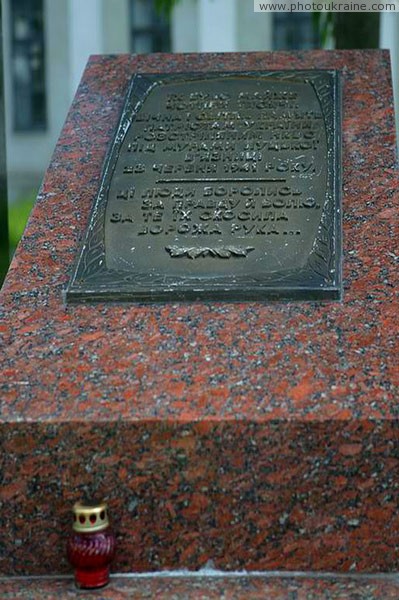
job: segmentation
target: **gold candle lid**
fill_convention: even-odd
[[[107,528],[109,524],[107,508],[108,508],[106,503],[99,503],[90,505],[79,501],[73,505],[73,509],[74,517],[73,530],[77,532],[97,532]]]

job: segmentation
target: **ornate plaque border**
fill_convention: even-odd
[[[342,170],[341,161],[342,97],[340,71],[334,70],[285,70],[281,71],[235,71],[163,74],[135,74],[131,81],[115,136],[104,163],[101,183],[91,213],[83,244],[78,254],[69,283],[63,292],[64,300],[68,303],[127,301],[134,302],[149,302],[215,300],[233,301],[260,300],[342,300],[342,229],[341,206]],[[273,77],[282,80],[293,80],[309,84],[313,87],[322,108],[326,133],[328,154],[326,194],[318,233],[305,268],[277,273],[265,273],[259,276],[246,275],[233,278],[227,276],[214,277],[208,280],[203,277],[184,277],[146,272],[130,273],[107,268],[105,256],[105,214],[110,183],[125,135],[148,95],[155,86],[182,80],[186,82],[219,78],[229,78],[238,76],[265,79]]]

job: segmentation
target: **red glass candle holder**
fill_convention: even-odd
[[[109,583],[110,564],[115,556],[115,537],[109,525],[107,504],[86,505],[78,501],[73,508],[74,517],[73,532],[67,543],[67,555],[69,561],[75,569],[75,580],[77,587],[84,589],[91,589],[103,587]]]

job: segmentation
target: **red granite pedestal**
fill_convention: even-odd
[[[1,332],[3,346],[1,401],[0,573],[7,574],[69,573],[65,548],[72,504],[84,495],[107,500],[119,542],[115,570],[199,569],[207,564],[223,570],[281,570],[383,572],[399,570],[398,286],[399,282],[399,180],[396,168],[394,122],[389,56],[385,51],[317,51],[302,53],[277,53],[123,56],[93,57],[88,64],[28,225],[3,288]],[[344,185],[343,214],[344,241],[344,299],[342,303],[278,303],[63,306],[62,297],[98,185],[103,160],[116,125],[130,77],[135,71],[157,72],[282,69],[286,68],[337,68],[343,71]]]

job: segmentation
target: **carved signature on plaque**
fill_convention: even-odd
[[[174,245],[165,248],[173,258],[180,257],[187,257],[191,259],[202,257],[211,256],[211,257],[227,259],[233,257],[246,257],[255,247],[228,246],[206,247],[182,247]]]

